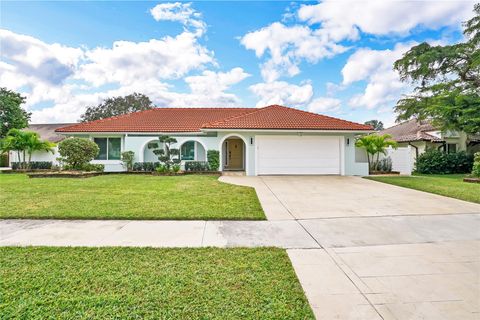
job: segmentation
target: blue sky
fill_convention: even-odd
[[[461,22],[471,16],[474,2],[464,1],[380,1],[292,2],[267,1],[263,2],[113,2],[5,2],[1,4],[0,60],[0,85],[21,92],[27,96],[27,108],[33,113],[32,122],[59,122],[76,121],[87,106],[96,104],[106,97],[141,92],[148,94],[156,104],[163,107],[238,106],[257,107],[275,103],[360,122],[378,118],[390,126],[394,121],[393,108],[397,100],[412,89],[409,84],[401,83],[391,64],[414,44],[424,41],[443,44],[462,41]]]

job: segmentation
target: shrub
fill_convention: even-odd
[[[166,165],[162,164],[160,164],[160,165],[156,167],[155,171],[157,171],[159,173],[165,173],[169,171],[168,167]]]
[[[480,177],[480,152],[476,152],[474,156],[474,162],[472,171],[472,175],[478,177]]]
[[[186,162],[185,163],[185,171],[206,171],[210,170],[209,165],[207,161],[188,161]]]
[[[178,173],[179,172],[181,167],[180,166],[179,164],[175,164],[172,166],[172,170],[174,173]]]
[[[216,171],[219,169],[220,162],[219,161],[219,151],[217,150],[208,150],[207,152],[207,156],[208,164],[210,168],[211,169],[209,170]]]
[[[82,138],[68,138],[59,143],[58,147],[58,151],[61,156],[61,162],[65,163],[69,168],[77,170],[83,170],[83,167],[87,164],[97,156],[99,152],[99,147],[92,141],[88,139]]]
[[[158,162],[135,162],[133,166],[133,170],[136,171],[140,171],[151,172],[155,171],[155,169],[161,164]]]
[[[417,158],[416,165],[416,172],[426,174],[441,174],[464,173],[471,172],[473,163],[473,157],[465,152],[447,153],[433,149],[422,154]]]
[[[52,169],[52,162],[46,161],[34,161],[30,162],[30,169]],[[11,166],[13,170],[17,170],[22,168],[22,163],[20,162],[13,162],[12,161]]]
[[[124,151],[126,152],[122,152],[121,157],[123,164],[127,171],[131,171],[133,169],[134,161],[134,157],[135,153],[132,151]]]
[[[0,167],[8,167],[8,154],[6,153],[2,154],[0,154]]]
[[[392,170],[392,161],[390,157],[386,157],[388,158],[381,159],[378,164],[378,170],[384,172],[391,172]]]

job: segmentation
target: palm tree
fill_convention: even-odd
[[[382,135],[374,134],[363,136],[357,139],[356,143],[356,147],[363,148],[366,150],[369,167],[370,171],[376,170],[378,166],[380,153],[381,154],[387,155],[387,148],[390,147],[397,148],[397,142],[391,139],[393,137],[388,134]]]
[[[17,152],[17,159],[20,164],[20,168],[25,168],[26,162],[25,163],[26,156],[25,156],[27,145],[27,136],[26,132],[19,129],[10,129],[5,137],[2,141],[2,152],[6,152],[15,151]],[[23,155],[23,158],[20,156]]]
[[[21,168],[26,170],[30,165],[32,153],[36,151],[42,151],[53,152],[53,148],[55,144],[45,141],[41,140],[39,135],[37,133],[29,131],[25,131],[17,129],[10,129],[0,145],[2,153],[3,152],[17,151],[17,158]],[[28,163],[26,156],[28,152]]]
[[[28,154],[28,162],[27,167],[29,168],[30,167],[31,159],[33,152],[38,151],[42,151],[51,152],[53,155],[54,151],[53,149],[55,146],[55,144],[45,140],[41,140],[39,134],[35,132],[32,132],[26,131],[26,150]]]

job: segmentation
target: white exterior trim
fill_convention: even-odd
[[[376,132],[373,130],[319,130],[297,129],[235,129],[200,129],[204,132],[233,132],[231,131],[238,132],[259,132],[266,133],[270,132],[277,133],[286,133],[290,134],[301,133],[333,133],[331,134],[340,133],[365,134]]]

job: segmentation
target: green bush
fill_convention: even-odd
[[[133,169],[134,161],[134,157],[135,153],[132,151],[126,151],[121,153],[121,159],[123,163],[123,164],[127,171],[131,171]]]
[[[480,152],[476,152],[474,156],[474,162],[472,171],[472,175],[478,177],[480,177]]]
[[[208,171],[210,170],[209,163],[206,161],[188,161],[186,162],[185,163],[185,171],[193,172],[198,171]]]
[[[135,171],[139,171],[152,172],[156,170],[156,168],[160,166],[160,163],[158,162],[135,162],[133,166],[133,170]]]
[[[52,162],[46,161],[33,161],[31,162],[30,163],[30,169],[51,169],[52,167]],[[17,170],[22,168],[22,163],[20,162],[13,162],[12,161],[11,166],[13,170]]]
[[[210,170],[215,171],[217,171],[218,170],[220,165],[219,158],[219,151],[217,150],[208,150],[207,152],[207,156],[208,164],[210,168]]]
[[[180,170],[181,166],[179,164],[175,164],[172,166],[172,170],[174,173],[178,173]]]
[[[83,167],[87,164],[97,156],[99,152],[99,148],[96,143],[88,139],[82,138],[69,138],[60,142],[58,146],[58,151],[61,156],[60,160],[68,166],[69,168],[77,170],[83,170]]]
[[[9,163],[8,165],[8,154],[6,153],[2,154],[0,154],[0,167],[8,167]]]
[[[385,157],[387,158],[382,159],[378,162],[378,166],[377,167],[379,171],[384,172],[391,172],[392,170],[392,161],[390,157]]]
[[[155,171],[159,173],[165,173],[169,171],[169,169],[166,165],[162,164],[161,164],[155,168]]]
[[[447,153],[433,149],[422,154],[417,158],[416,165],[416,172],[426,174],[442,174],[463,173],[467,173],[471,172],[473,163],[473,156],[466,153],[467,152]]]

